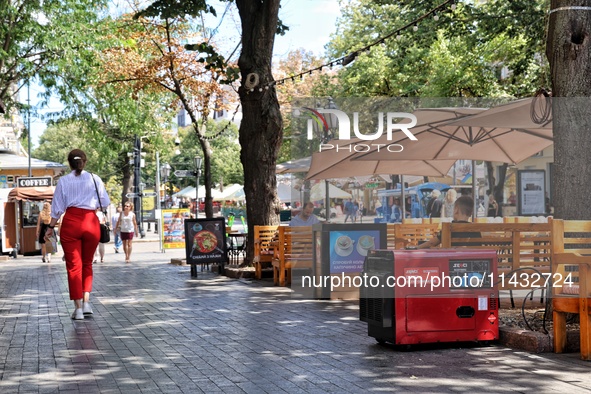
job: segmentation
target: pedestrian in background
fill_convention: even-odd
[[[74,149],[68,155],[68,162],[72,172],[60,178],[55,189],[51,213],[51,220],[46,233],[47,237],[52,236],[56,225],[62,214],[64,214],[60,228],[60,236],[67,268],[70,299],[74,301],[75,310],[71,317],[76,320],[83,320],[85,316],[93,313],[89,298],[93,283],[93,256],[100,239],[100,226],[96,211],[100,205],[108,206],[110,201],[102,180],[96,175],[83,170],[88,160],[85,152],[79,149]]]
[[[375,198],[374,202],[375,212],[378,218],[383,216],[382,204],[379,198]]]
[[[120,232],[120,236],[123,243],[123,248],[125,255],[125,259],[126,263],[130,263],[130,258],[132,250],[132,242],[134,235],[134,229],[135,233],[139,233],[138,227],[133,209],[133,204],[130,202],[125,202],[123,212],[120,214],[119,219],[115,228]]]
[[[120,233],[117,230],[117,225],[122,209],[120,205],[118,205],[116,209],[116,213],[112,215],[111,222],[111,228],[113,229],[114,237],[114,245],[115,253],[119,253],[119,250],[122,246],[122,241],[120,237]]]
[[[313,214],[314,206],[313,202],[308,202],[304,204],[301,212],[297,215],[292,218],[289,225],[293,227],[298,226],[311,226],[315,224],[320,223],[320,220]]]
[[[457,198],[457,192],[454,188],[447,190],[445,197],[443,201],[441,212],[441,218],[453,218],[454,212],[454,204]]]
[[[353,202],[351,214],[351,218],[353,223],[356,223],[359,210],[360,206],[359,207],[359,203],[357,200],[353,200]]]
[[[496,201],[493,193],[489,194],[488,205],[487,216],[490,217],[497,217],[499,212],[499,207],[497,202]]]
[[[440,197],[441,193],[439,190],[436,189],[431,192],[431,198],[428,203],[426,213],[427,211],[427,216],[431,218],[438,218],[441,216],[441,212],[442,202],[439,197]]]
[[[400,206],[400,200],[396,197],[393,201],[393,206],[392,204],[391,211],[390,222],[393,223],[401,223],[403,218],[402,214],[402,210]]]
[[[105,248],[105,243],[101,243],[99,240],[99,243],[95,251],[95,253],[93,263],[96,263],[100,257],[100,262],[102,263],[104,262]],[[107,219],[103,212],[102,212],[99,207],[96,212],[100,224],[105,224],[107,223]]]
[[[43,263],[49,263],[51,259],[51,253],[47,253],[46,241],[45,237],[47,230],[49,224],[51,220],[51,204],[48,202],[44,202],[43,207],[39,215],[37,223],[36,235],[41,248],[42,260]]]
[[[353,203],[350,199],[346,201],[344,205],[344,211],[345,217],[344,222],[345,224],[350,217],[351,219],[351,221],[354,222],[353,209]]]

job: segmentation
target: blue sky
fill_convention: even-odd
[[[285,36],[277,36],[274,49],[274,58],[281,58],[285,56],[291,51],[301,48],[311,51],[320,56],[324,54],[324,47],[328,42],[331,34],[335,32],[336,21],[340,13],[338,0],[283,0],[281,4],[280,17],[284,24],[289,26],[289,30]],[[240,32],[239,19],[236,12],[226,14],[219,31],[220,42],[236,43],[239,38]],[[32,116],[31,123],[31,129],[33,146],[38,146],[38,141],[46,126],[41,119]],[[42,87],[32,84],[30,89],[31,97],[31,104],[35,105],[39,101],[36,96],[42,91]],[[41,110],[42,113],[59,111],[62,106],[58,99],[52,99],[48,108]],[[226,3],[217,3],[218,17],[221,17]],[[21,96],[21,101],[26,103],[27,95],[25,90]],[[216,2],[210,2],[215,6]]]

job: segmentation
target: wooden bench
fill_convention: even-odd
[[[404,223],[400,224],[387,224],[387,245],[388,249],[403,249],[409,246],[418,246],[420,242],[429,240],[430,239],[437,234],[440,225],[436,223],[432,224],[428,223]]]
[[[291,283],[291,271],[293,267],[312,267],[313,255],[312,226],[283,226],[279,228],[277,246],[272,263],[273,269],[273,276],[275,285],[285,286]]]
[[[441,247],[448,248],[454,245],[464,245],[463,247],[479,249],[493,249],[497,251],[498,261],[498,281],[499,289],[509,290],[538,288],[543,277],[536,283],[529,283],[525,280],[520,280],[520,274],[524,272],[530,277],[534,278],[545,274],[549,275],[551,271],[551,223],[442,223]],[[464,232],[480,233],[480,237],[460,238],[457,234]]]
[[[279,226],[274,225],[266,226],[256,225],[254,228],[254,253],[253,262],[255,269],[255,278],[260,280],[262,277],[262,267],[271,265],[275,252],[276,240]]]
[[[591,228],[591,221],[567,220],[556,219],[551,221],[552,227],[552,272],[551,283],[553,295],[552,301],[553,315],[554,353],[561,353],[565,350],[567,342],[566,322],[567,314],[579,314],[580,324],[580,356],[582,360],[591,360]]]

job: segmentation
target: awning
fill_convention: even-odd
[[[47,187],[19,187],[12,189],[8,195],[8,200],[24,200],[37,201],[52,200],[55,188],[56,187],[51,186]]]

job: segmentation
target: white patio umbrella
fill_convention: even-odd
[[[310,169],[311,156],[299,159],[292,160],[282,163],[276,165],[276,174],[298,173],[302,172],[306,172]]]
[[[310,196],[310,201],[315,201],[324,200],[327,194],[326,189],[326,182],[316,183],[311,189]],[[337,198],[343,199],[348,198],[352,198],[351,194],[329,183],[328,184],[328,194],[330,199]]]
[[[184,197],[185,198],[197,199],[196,188],[189,186],[174,194],[173,196],[175,196],[180,198]],[[205,187],[206,186],[202,185],[199,187],[199,191],[198,195],[202,197],[200,198],[205,198],[206,192]],[[221,192],[216,189],[211,189],[212,198],[216,199],[215,198],[219,196]]]
[[[404,149],[394,155],[396,160],[412,159],[435,160],[479,160],[517,164],[553,144],[549,107],[543,108],[546,115],[540,120],[534,121],[532,114],[539,110],[541,105],[549,105],[549,101],[534,101],[534,99],[524,99],[489,109],[473,115],[446,122],[442,122],[418,129],[413,128],[413,133],[417,138],[417,142],[400,138],[388,144],[403,144]],[[368,160],[373,161],[391,157],[386,150],[373,149],[356,157],[355,160],[361,161]],[[434,109],[425,109],[413,112],[419,117],[421,111],[430,111]]]
[[[386,159],[405,160],[414,160],[418,159],[427,160],[480,160],[516,164],[541,151],[553,143],[551,121],[547,119],[540,123],[533,122],[531,114],[533,99],[525,99],[492,108],[474,115],[451,121],[436,124],[432,123],[428,127],[412,129],[417,141],[400,138],[386,144],[402,144],[405,149],[393,155],[385,149],[372,149],[355,157],[355,160],[382,160]],[[418,118],[421,111],[432,111],[432,109],[414,111]]]
[[[178,192],[173,194],[174,197],[183,198],[183,197],[187,198],[191,198],[191,194],[192,194],[192,198],[195,198],[195,187],[189,186],[188,186]]]
[[[224,200],[241,201],[245,201],[245,194],[243,186],[232,193],[224,197],[226,199]]]
[[[279,183],[277,186],[277,193],[278,197],[282,202],[287,203],[291,203],[293,199],[295,201],[300,201],[300,191],[294,188],[288,184]]]
[[[216,197],[213,198],[214,201],[221,201],[230,200],[233,198],[237,198],[237,195],[232,195],[240,190],[243,190],[243,186],[238,184],[233,184],[228,186],[224,187],[224,191],[219,193]],[[234,196],[231,198],[229,197]]]
[[[445,177],[456,160],[373,160],[369,161],[353,160],[355,154],[349,155],[345,159],[342,152],[333,151],[317,152],[312,155],[312,161],[306,179],[324,179],[343,178],[366,175],[395,174],[416,175]]]
[[[333,145],[334,149],[314,153],[306,179],[318,179],[337,178],[361,175],[394,174],[432,176],[446,176],[448,171],[457,159],[433,160],[406,155],[401,158],[401,152],[390,152],[385,147],[391,143],[385,135],[367,145],[367,141],[356,138],[349,140],[332,140],[326,145]],[[412,128],[413,135],[432,127],[431,125],[462,118],[482,112],[485,109],[477,108],[439,108],[426,110],[418,110],[412,113],[417,117],[417,125]],[[370,152],[372,153],[377,145],[385,148],[379,151],[385,153],[376,160],[364,157]],[[362,153],[356,149],[357,144],[363,144]],[[404,135],[400,130],[399,135]],[[406,151],[406,142],[404,147]]]
[[[387,139],[386,134],[369,144],[366,141],[358,138],[354,138],[350,140],[332,140],[327,143],[335,148],[313,154],[310,169],[307,175],[307,179],[321,179],[338,178],[362,175],[397,174],[404,175],[438,176],[445,177],[456,160],[427,160],[408,158],[401,160],[398,152],[386,151],[386,155],[378,160],[357,160],[365,153],[358,151],[357,147],[385,146],[392,142]],[[430,128],[432,124],[438,124],[446,121],[458,119],[485,111],[481,108],[438,108],[426,110],[418,110],[412,113],[417,117],[416,126],[412,128],[412,133]],[[399,135],[404,135],[402,131],[398,131]]]

